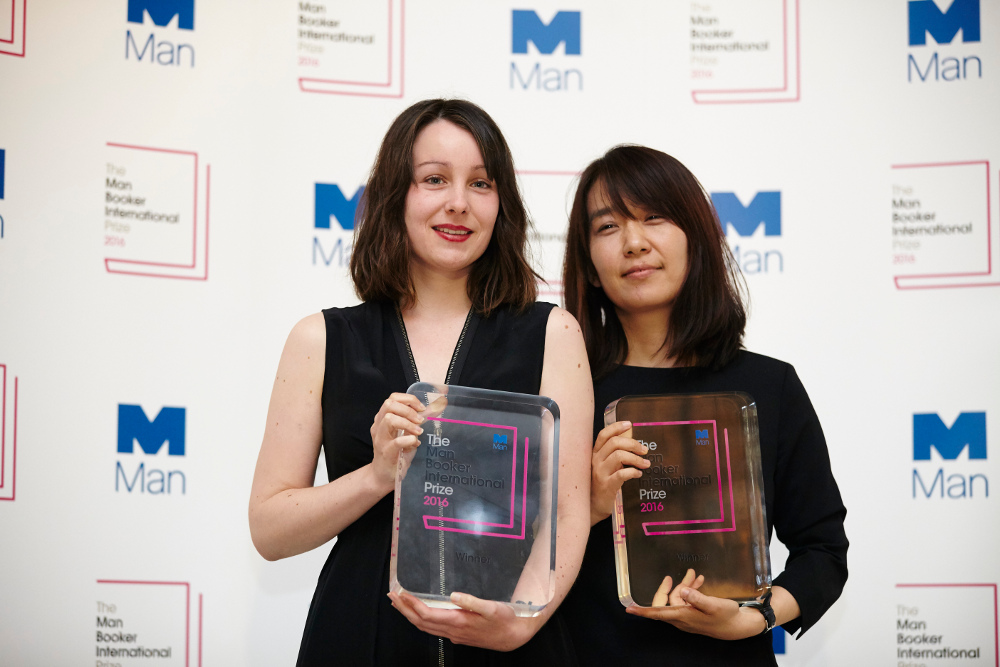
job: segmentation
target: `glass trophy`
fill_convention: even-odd
[[[676,586],[690,567],[706,577],[700,592],[745,603],[759,598],[770,590],[771,578],[766,529],[756,407],[751,396],[739,392],[686,395],[627,396],[614,401],[605,409],[605,425],[624,420],[632,422],[632,437],[646,444],[649,452],[643,457],[652,462],[639,479],[627,480],[618,493],[613,514],[614,536],[619,598],[623,605],[651,606],[656,591],[667,574]]]
[[[396,479],[390,573],[390,590],[410,593],[432,607],[456,608],[449,598],[453,591],[510,605],[518,616],[536,616],[554,597],[555,543],[559,411],[556,403],[547,397],[417,382],[407,390],[426,406],[419,446],[400,454]]]

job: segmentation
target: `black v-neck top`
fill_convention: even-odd
[[[615,399],[628,395],[738,391],[750,394],[757,404],[768,540],[773,529],[789,551],[788,561],[773,583],[788,589],[800,605],[801,617],[782,626],[791,633],[812,627],[841,594],[847,578],[846,557],[848,542],[844,529],[846,511],[831,470],[827,446],[816,414],[792,365],[742,350],[731,364],[718,371],[702,368],[648,368],[621,366],[595,384],[594,437],[604,427],[603,409]],[[581,665],[637,664],[683,666],[776,665],[770,634],[734,641],[724,641],[684,632],[666,623],[627,614],[618,599],[611,518],[593,525],[581,571],[573,588],[562,605]],[[772,572],[781,571],[781,563],[772,563]]]
[[[438,639],[419,630],[389,604],[388,594],[393,496],[389,494],[341,532],[320,575],[305,627],[297,665],[438,665]],[[410,384],[404,364],[410,361],[400,353],[397,317],[393,303],[369,303],[349,308],[335,308],[323,311],[326,324],[326,361],[322,401],[323,421],[323,447],[329,479],[336,479],[373,461],[370,426],[385,399],[393,392],[405,392]],[[460,352],[461,366],[451,384],[530,394],[539,394],[547,320],[553,304],[537,303],[521,314],[504,308],[486,318],[479,318],[467,332]],[[525,646],[505,654],[444,642],[446,664],[521,665],[528,663],[576,664],[566,627],[558,612]]]

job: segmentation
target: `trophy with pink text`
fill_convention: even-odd
[[[667,574],[678,584],[690,567],[707,579],[700,590],[708,595],[749,603],[770,592],[771,578],[767,542],[756,406],[751,397],[740,392],[685,395],[627,396],[613,402],[605,409],[605,425],[624,420],[632,422],[632,437],[646,444],[651,465],[642,471],[642,478],[625,481],[617,496],[613,516],[619,598],[623,605],[651,606],[655,593]]]
[[[554,589],[559,411],[555,402],[546,397],[418,382],[407,390],[426,406],[419,446],[400,455],[396,480],[390,574],[390,590],[409,592],[431,606],[454,608],[449,596],[456,591],[504,603],[521,616],[535,616],[552,600]]]

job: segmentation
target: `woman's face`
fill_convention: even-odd
[[[587,210],[590,223],[590,253],[597,275],[591,282],[603,289],[620,314],[626,315],[657,311],[669,312],[684,283],[688,268],[686,235],[678,226],[658,212],[630,204],[628,216],[623,216],[613,211],[602,182],[598,182],[589,191],[587,201]]]
[[[467,275],[471,266],[485,251],[490,241],[499,210],[499,198],[493,181],[488,178],[484,160],[472,135],[449,121],[437,120],[424,128],[416,138],[412,155],[414,180],[407,193],[404,216],[411,253],[411,271],[430,271],[456,276]]]

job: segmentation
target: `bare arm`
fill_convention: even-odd
[[[526,643],[544,624],[566,596],[578,573],[589,533],[591,423],[593,416],[593,392],[589,366],[579,325],[571,315],[562,309],[553,309],[547,322],[544,366],[539,393],[555,400],[560,409],[560,425],[555,598],[537,617],[519,619],[508,606],[459,593],[452,594],[452,602],[463,608],[458,610],[433,609],[410,595],[390,594],[394,606],[421,630],[463,644],[504,651],[512,650]]]
[[[293,328],[284,347],[272,390],[264,436],[254,475],[249,506],[249,522],[254,545],[265,559],[274,560],[306,552],[327,542],[356,520],[393,489],[396,456],[401,447],[415,445],[419,419],[415,411],[420,405],[416,398],[393,393],[375,416],[372,431],[377,453],[372,463],[319,487],[312,486],[322,439],[322,395],[325,363],[326,330],[323,314],[316,314],[303,319]],[[408,430],[410,434],[397,437],[399,428]]]

